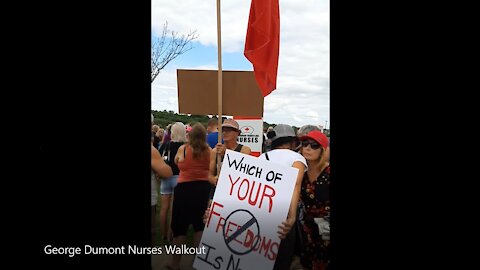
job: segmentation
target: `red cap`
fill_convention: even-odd
[[[328,147],[329,143],[327,136],[321,132],[317,130],[313,130],[304,136],[300,137],[300,140],[311,139],[315,140],[318,143],[323,147],[326,148]]]

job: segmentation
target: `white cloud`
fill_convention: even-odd
[[[330,96],[329,75],[329,46],[329,0],[280,0],[280,50],[277,89],[265,98],[264,111],[264,120],[270,123],[284,123],[297,126],[308,124],[324,125],[325,121],[329,121],[329,100]],[[156,33],[160,32],[164,22],[168,21],[169,29],[182,33],[186,33],[195,29],[199,35],[198,41],[205,46],[217,46],[216,9],[216,1],[184,0],[180,1],[152,0],[152,30]],[[234,52],[243,53],[248,18],[251,0],[229,0],[221,1],[222,13],[222,52]],[[158,110],[169,110],[178,111],[175,68],[217,69],[217,66],[187,66],[178,67],[172,63],[160,74],[152,86],[152,108]]]

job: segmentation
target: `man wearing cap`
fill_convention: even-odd
[[[251,153],[251,149],[247,146],[240,144],[238,144],[237,139],[241,132],[239,126],[238,122],[232,119],[225,119],[222,125],[222,132],[224,144],[217,143],[214,149],[212,149],[211,154],[209,172],[209,182],[213,185],[213,189],[210,198],[211,199],[213,198],[214,188],[216,185],[218,180],[217,167],[217,160],[219,156],[222,162],[227,148],[228,149],[249,155]]]
[[[262,159],[286,166],[293,167],[298,169],[298,173],[295,179],[286,179],[289,181],[295,181],[295,187],[292,196],[287,219],[278,226],[279,230],[277,232],[282,240],[281,240],[273,270],[289,270],[292,263],[295,247],[295,230],[293,229],[296,221],[297,213],[297,204],[299,200],[302,180],[304,173],[308,168],[307,163],[304,157],[298,153],[294,151],[296,135],[292,127],[284,124],[280,124],[275,126],[272,131],[267,133],[267,137],[271,140],[271,150],[262,154],[259,158]]]

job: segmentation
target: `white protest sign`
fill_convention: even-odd
[[[263,122],[262,118],[250,118],[234,117],[235,120],[239,125],[241,132],[237,139],[237,143],[250,147],[253,156],[260,156],[262,152],[263,138]]]
[[[224,270],[233,269],[238,270],[261,269],[269,270],[273,268],[281,240],[277,234],[278,226],[286,219],[298,172],[296,168],[283,166],[234,151],[227,150],[225,155],[215,193],[210,209],[210,213],[202,237],[199,247],[205,247],[205,254],[196,255],[193,267],[199,270],[219,269]]]

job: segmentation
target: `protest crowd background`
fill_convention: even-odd
[[[223,156],[228,149],[246,154],[252,154],[250,148],[237,142],[238,137],[241,133],[239,125],[234,119],[222,117],[222,143],[217,143],[218,130],[216,117],[203,116],[211,121],[184,123],[177,121],[162,125],[160,119],[154,117],[155,110],[152,114],[152,153],[152,175],[152,246],[185,244],[198,248],[204,226],[204,215],[214,194],[218,175],[216,163],[219,156],[223,162]],[[330,206],[329,187],[330,183],[329,144],[329,131],[316,124],[306,125],[298,128],[283,124],[264,126],[261,159],[272,160],[290,166],[299,168],[298,197],[293,196],[291,206],[295,208],[295,216],[288,218],[280,236],[281,242],[274,269],[329,269],[330,223]],[[182,255],[175,255],[160,264],[159,269],[179,269],[182,264]],[[272,231],[279,228],[271,228]]]

